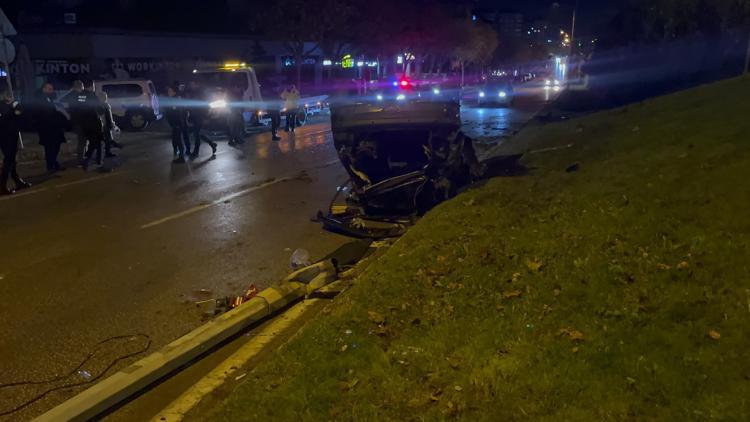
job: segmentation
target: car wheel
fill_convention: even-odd
[[[146,115],[143,111],[137,110],[132,110],[127,113],[126,118],[127,128],[132,131],[140,131],[145,129],[149,125],[149,121]]]

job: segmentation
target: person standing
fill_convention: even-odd
[[[84,95],[84,83],[80,80],[75,80],[72,84],[71,91],[62,98],[62,102],[67,106],[69,111],[71,124],[74,132],[77,138],[77,145],[76,152],[79,163],[83,162],[85,151],[86,151],[87,141],[84,134],[83,127],[81,126],[83,110],[82,104],[79,100],[79,97]]]
[[[217,144],[201,133],[203,127],[208,117],[208,110],[209,106],[204,91],[195,81],[190,81],[189,100],[191,104],[188,113],[188,122],[190,131],[193,135],[194,139],[194,144],[190,158],[198,158],[201,142],[208,143],[212,149],[212,156],[215,156],[217,149]]]
[[[64,170],[58,161],[59,152],[62,144],[66,142],[65,133],[65,116],[56,103],[54,87],[49,81],[43,85],[38,97],[34,105],[35,110],[32,116],[37,131],[39,136],[39,142],[44,147],[46,164],[49,173]]]
[[[78,128],[83,141],[85,151],[81,160],[81,167],[87,172],[89,163],[94,154],[100,155],[104,138],[104,129],[100,114],[104,114],[102,104],[94,92],[92,83],[88,88],[80,92],[76,91],[76,95],[72,98],[71,113],[71,118],[73,122],[73,126]],[[85,147],[88,143],[88,148]]]
[[[244,144],[245,124],[243,115],[242,100],[242,90],[229,90],[227,97],[228,102],[227,121],[227,133],[229,140],[229,145],[235,146]]]
[[[279,101],[272,101],[267,105],[271,126],[272,141],[278,141],[281,139],[278,135],[278,131],[280,126],[281,114],[280,109],[281,107]],[[277,84],[273,91],[273,97],[278,98],[279,94],[279,85]],[[271,97],[271,93],[269,93],[269,97]]]
[[[189,149],[189,141],[184,143],[183,133],[186,131],[186,115],[185,110],[179,102],[181,100],[178,95],[178,88],[170,86],[167,91],[167,97],[164,102],[165,110],[165,117],[171,129],[172,144],[174,152],[174,158],[173,163],[185,163],[185,155],[190,153],[188,149],[186,152],[186,143]]]
[[[116,124],[114,120],[111,106],[108,102],[108,94],[102,91],[100,100],[102,104],[102,113],[104,146],[105,152],[105,157],[109,158],[117,156],[110,150],[114,147],[115,148],[122,149],[123,146],[114,139],[114,135],[120,132],[120,128]]]
[[[271,122],[271,126],[272,140],[274,141],[278,141],[281,139],[278,135],[278,131],[280,126],[281,114],[278,106],[272,105],[268,111]]]
[[[299,107],[300,94],[295,85],[292,84],[282,92],[281,96],[284,101],[284,107],[286,110],[286,131],[294,133],[295,132],[297,111]]]
[[[13,193],[17,190],[25,189],[32,186],[21,178],[17,172],[16,163],[16,157],[20,135],[20,120],[22,112],[18,102],[14,101],[12,96],[8,91],[4,90],[0,93],[0,150],[3,155],[2,169],[0,172],[0,193],[8,195]],[[8,181],[11,177],[15,183],[15,189],[8,189]]]

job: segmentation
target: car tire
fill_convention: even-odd
[[[141,131],[147,128],[150,122],[145,112],[141,110],[131,110],[127,112],[125,117],[126,127],[129,131]]]

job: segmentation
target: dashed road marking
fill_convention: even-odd
[[[208,203],[199,205],[181,212],[176,213],[143,225],[139,228],[144,229],[152,227],[177,219],[190,215],[230,200],[253,192],[282,182],[288,181],[294,179],[291,177],[282,177],[284,178],[274,179],[261,184],[217,199]]]

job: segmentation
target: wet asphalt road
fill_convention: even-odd
[[[25,408],[0,420],[29,420],[86,387],[65,387],[109,375],[144,355],[118,360],[147,348],[152,352],[201,324],[203,315],[193,302],[242,292],[251,282],[261,289],[288,273],[290,255],[295,248],[306,248],[314,258],[322,256],[348,240],[343,237],[325,232],[309,218],[326,207],[337,185],[347,180],[333,147],[327,118],[317,118],[317,122],[298,129],[296,136],[282,135],[282,142],[271,142],[269,132],[248,136],[246,145],[235,149],[220,141],[217,159],[209,160],[210,149],[205,147],[200,158],[184,165],[171,164],[172,149],[165,132],[158,127],[142,133],[124,135],[125,150],[107,164],[115,169],[109,174],[71,168],[51,178],[28,177],[36,182],[32,190],[0,199],[0,411],[7,411],[53,388],[57,388]],[[517,108],[464,109],[464,129],[472,136],[498,139],[522,126],[542,104],[535,100]],[[20,166],[23,176],[43,173],[38,165]],[[7,387],[3,384],[21,381],[46,382]]]

